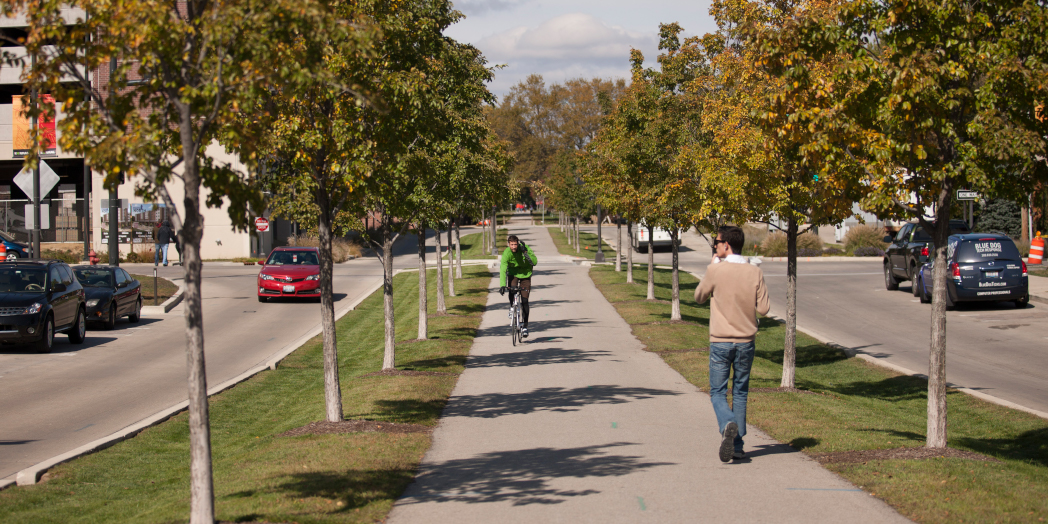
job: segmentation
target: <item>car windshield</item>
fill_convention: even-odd
[[[268,260],[266,261],[266,265],[319,265],[317,254],[315,251],[277,251],[272,253]]]
[[[46,278],[46,270],[42,268],[32,268],[4,267],[0,266],[0,292],[12,292],[43,293],[45,288]]]
[[[113,287],[113,278],[110,271],[102,269],[78,269],[74,270],[77,278],[81,284],[86,287]]]
[[[1021,260],[1021,256],[1013,241],[1009,239],[993,238],[961,241],[957,247],[956,260],[960,263],[965,263],[995,260]]]

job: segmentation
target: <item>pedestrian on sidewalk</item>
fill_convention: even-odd
[[[502,254],[500,264],[500,294],[505,295],[507,290],[507,280],[510,287],[520,287],[520,293],[522,318],[523,322],[521,333],[522,338],[528,337],[529,301],[532,274],[534,266],[537,262],[537,258],[531,247],[520,241],[516,235],[510,235],[507,239],[508,246]],[[509,298],[511,306],[515,295],[511,292]]]
[[[169,222],[167,220],[163,221],[156,234],[154,265],[157,266],[162,258],[163,266],[168,266],[168,247],[174,237],[173,231],[171,229]]]
[[[695,292],[695,299],[700,305],[711,299],[709,364],[710,395],[722,440],[719,450],[719,457],[722,462],[745,459],[743,437],[746,433],[746,409],[750,375],[755,349],[755,338],[758,328],[757,314],[767,314],[770,304],[762,270],[748,262],[741,254],[745,238],[742,228],[722,225],[714,242],[716,257],[723,259],[723,263],[709,265],[706,273]],[[733,371],[732,404],[729,408],[726,395],[729,373]]]

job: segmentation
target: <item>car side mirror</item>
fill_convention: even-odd
[[[887,236],[883,237],[882,241],[886,243],[892,243],[893,239],[894,238],[890,235],[885,235]]]

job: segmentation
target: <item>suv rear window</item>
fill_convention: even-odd
[[[967,240],[961,241],[957,247],[957,256],[956,260],[961,263],[972,262],[978,262],[986,260],[1021,260],[1021,256],[1013,241],[1009,239],[995,239]]]
[[[918,228],[914,233],[913,238],[913,242],[932,242],[932,238],[924,228],[918,226]],[[966,234],[971,232],[966,225],[961,224],[957,224],[951,221],[951,228],[950,235],[961,234]]]

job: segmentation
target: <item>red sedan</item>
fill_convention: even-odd
[[[266,302],[269,297],[306,297],[320,299],[320,277],[319,252],[317,248],[301,247],[280,247],[273,250],[258,276],[258,302]]]

